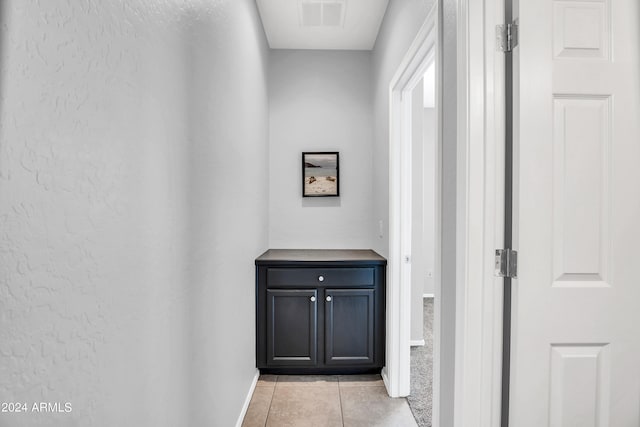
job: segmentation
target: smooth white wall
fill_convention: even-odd
[[[190,128],[188,205],[190,212],[189,220],[190,326],[189,332],[191,341],[189,372],[192,409],[191,426],[231,426],[235,424],[255,374],[255,258],[268,248],[268,187],[269,163],[268,136],[269,132],[267,75],[269,51],[255,2],[251,0],[235,0],[211,1],[193,0],[198,5],[204,5],[204,11],[196,10],[189,24],[190,94]]]
[[[440,25],[441,31],[440,99],[441,125],[440,168],[440,225],[441,229],[440,264],[440,306],[442,306],[440,344],[441,349],[440,374],[440,387],[438,391],[440,427],[449,427],[460,422],[454,419],[455,389],[455,370],[456,348],[455,344],[456,318],[456,306],[460,306],[457,301],[458,295],[456,291],[458,279],[457,263],[459,234],[457,229],[459,198],[464,196],[458,193],[458,119],[457,87],[459,79],[457,59],[458,51],[457,38],[459,13],[457,0],[439,0],[441,7]],[[439,316],[436,309],[435,317]]]
[[[373,194],[378,192],[373,183],[372,154],[373,126],[371,84],[371,53],[363,51],[328,51],[272,50],[270,60],[269,87],[270,140],[269,246],[273,248],[372,248]],[[338,151],[340,155],[340,198],[303,198],[301,192],[301,155],[302,151]]]
[[[377,190],[374,200],[374,248],[386,257],[389,252],[388,225],[389,207],[389,85],[405,54],[427,16],[434,1],[390,0],[373,52],[374,130],[374,185]],[[422,135],[423,87],[421,83],[412,93],[412,131],[413,139],[412,149],[416,155],[412,157],[412,276],[411,323],[410,340],[415,341],[423,340],[423,318],[422,297],[424,286],[424,263],[422,259],[424,255],[422,235],[422,181],[417,178],[422,176],[421,164],[422,160]],[[383,234],[379,235],[378,224],[381,220],[383,224]]]
[[[0,414],[1,426],[126,426],[235,425],[254,375],[254,257],[267,248],[268,115],[266,73],[268,50],[253,0],[188,0],[73,2],[62,0],[3,0],[0,32],[0,402],[70,402],[74,411],[67,414]]]
[[[388,256],[389,250],[388,226],[389,212],[389,85],[411,43],[414,39],[435,0],[390,0],[372,53],[373,83],[374,147],[373,151],[374,185],[376,192],[374,196],[374,228],[371,233],[375,236],[374,243],[374,249],[384,256]],[[383,222],[383,232],[381,237],[378,232],[379,221]]]

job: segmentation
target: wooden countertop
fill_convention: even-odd
[[[366,249],[355,250],[347,249],[273,249],[269,249],[255,260],[256,265],[265,264],[309,263],[332,263],[330,264],[344,263],[373,264],[386,265],[387,260],[372,250]]]

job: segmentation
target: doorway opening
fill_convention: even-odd
[[[441,135],[440,116],[440,71],[438,25],[438,8],[435,4],[406,55],[390,85],[390,163],[389,167],[390,229],[388,305],[387,364],[382,373],[391,396],[409,396],[411,391],[411,345],[418,346],[423,345],[423,296],[433,297],[433,338],[432,377],[426,382],[433,385],[428,392],[433,410],[433,425],[437,425],[437,391],[439,357],[440,317],[440,249],[441,245],[440,206]]]
[[[453,425],[455,419],[479,420],[478,425],[495,425],[500,416],[502,302],[501,279],[494,276],[495,251],[503,242],[504,179],[502,171],[504,167],[504,148],[498,143],[504,134],[502,54],[487,46],[487,41],[495,39],[495,26],[502,13],[500,0],[485,3],[463,2],[464,7],[453,7],[452,2],[436,2],[401,63],[389,87],[390,106],[389,177],[389,242],[387,300],[387,342],[386,365],[382,373],[389,394],[394,397],[410,395],[411,290],[412,194],[410,174],[411,162],[411,94],[431,63],[435,63],[435,109],[437,164],[436,252],[434,290],[432,425]],[[440,25],[452,10],[457,11],[455,28]]]
[[[440,209],[440,204],[437,190],[441,181],[438,172],[440,168],[438,136],[436,130],[435,57],[430,62],[424,75],[413,90],[411,96],[411,170],[402,173],[410,173],[411,185],[411,252],[410,257],[411,275],[410,371],[410,392],[407,400],[419,426],[432,426],[433,380],[433,327],[435,298],[435,278],[440,276],[440,269],[435,257],[441,253],[439,246],[440,234],[435,232],[441,228],[436,223]]]

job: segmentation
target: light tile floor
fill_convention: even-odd
[[[417,425],[405,398],[389,398],[380,375],[319,376],[315,375],[294,376],[284,375],[262,375],[259,379],[243,423],[243,427],[358,427],[417,427]]]

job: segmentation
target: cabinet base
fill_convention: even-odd
[[[367,367],[365,368],[344,367],[328,368],[326,367],[320,368],[298,367],[290,368],[281,367],[277,368],[259,368],[260,374],[265,375],[265,374],[278,375],[346,375],[369,374],[380,374],[382,367],[372,368]]]

